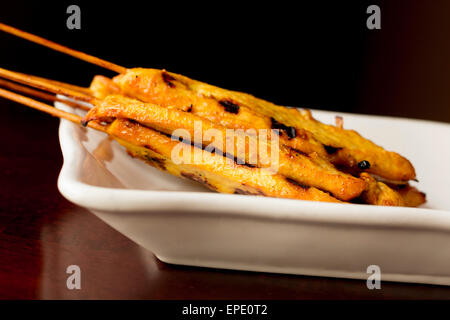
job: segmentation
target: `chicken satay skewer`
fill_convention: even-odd
[[[302,112],[295,109],[288,109],[254,97],[250,95],[231,91],[219,88],[196,81],[183,76],[170,73],[165,73],[174,80],[179,80],[188,85],[197,94],[213,95],[227,99],[237,101],[257,113],[271,117],[285,126],[305,130],[314,134],[314,140],[331,149],[333,154],[330,160],[334,164],[355,168],[355,163],[362,170],[378,175],[389,180],[398,180],[407,181],[415,178],[415,170],[411,163],[405,158],[394,152],[387,151],[361,136],[354,131],[341,129],[321,123],[312,118],[306,111]],[[120,73],[119,77],[132,77],[131,88],[135,96],[142,100],[142,95],[147,95],[147,86],[138,85],[135,89],[135,69],[128,69],[63,46],[57,44],[45,39],[0,23],[0,29],[9,33],[81,59]],[[129,95],[126,87],[120,86],[123,92]],[[371,166],[359,166],[370,162]],[[171,88],[174,83],[170,83]]]
[[[155,147],[164,149],[169,144],[174,142],[155,131],[124,120],[116,121],[117,125],[105,126],[101,125],[93,121],[88,124],[89,127],[112,135],[134,155],[139,157],[156,167],[162,170],[178,176],[188,178],[202,182],[209,187],[221,192],[248,193],[252,193],[257,194],[263,190],[270,196],[277,196],[277,194],[272,192],[270,188],[263,184],[262,189],[239,184],[241,183],[232,179],[224,179],[224,177],[213,172],[211,168],[214,164],[209,164],[210,172],[204,168],[194,168],[188,165],[177,166],[167,157],[170,153],[170,149],[164,150],[160,153],[155,152]],[[81,117],[52,107],[29,98],[1,89],[0,90],[0,96],[28,106],[60,118],[66,119],[80,125]],[[295,188],[283,196],[289,197],[300,198],[308,200],[337,201],[337,200],[314,188],[307,190],[297,190]],[[411,194],[410,198],[415,201],[406,204],[410,206],[416,206],[425,202],[425,195],[412,188]],[[138,140],[136,135],[130,132],[128,126],[133,126],[141,131]],[[285,185],[284,189],[286,192],[286,181],[278,179],[277,184]],[[242,167],[239,168],[245,172],[253,169]],[[207,152],[202,150],[196,150],[191,146],[191,150],[199,152]],[[152,144],[152,150],[147,148],[147,143]],[[402,195],[405,201],[409,200],[407,196]],[[293,187],[287,184],[287,190]],[[372,204],[381,204],[377,202],[368,202]],[[384,190],[386,191],[395,192],[392,190]],[[210,155],[210,157],[215,157],[215,155]],[[381,203],[385,205],[388,203]],[[223,183],[227,180],[226,184]]]
[[[0,30],[35,43],[42,45],[54,50],[70,55],[74,57],[103,67],[117,72],[120,74],[124,74],[129,70],[126,68],[118,65],[81,52],[61,45],[46,39],[15,28],[2,23],[0,23]],[[33,77],[29,77],[26,75],[16,73],[14,80],[24,83],[22,79],[28,80],[28,85],[32,85],[39,88],[43,88],[41,79]],[[320,154],[325,151],[318,147],[320,146],[309,145],[309,141],[301,142],[306,144],[305,146],[310,153],[311,149]],[[60,93],[52,86],[51,82],[45,87],[55,93]],[[77,98],[79,96],[71,94],[70,97]],[[86,93],[87,88],[82,88],[84,93]],[[89,98],[83,101],[91,102],[90,98]],[[300,150],[303,152],[307,150]]]
[[[123,67],[117,65],[106,61],[83,53],[60,45],[45,39],[28,33],[6,25],[0,23],[0,30],[2,30],[9,33],[28,40],[48,47],[50,48],[70,55],[83,60],[106,68],[117,72],[122,73],[127,71],[127,69]],[[83,90],[75,90],[90,94],[89,93],[89,88],[80,88]],[[55,84],[54,80],[52,84]]]
[[[22,77],[18,79],[28,84],[27,82],[30,78],[30,76],[22,74],[15,73],[11,71],[6,74],[7,77],[8,75],[11,79],[12,78],[11,75],[15,76],[14,80],[15,79],[17,79],[17,77]],[[39,84],[39,87],[48,87],[49,83],[51,84],[51,82],[52,81],[41,78],[39,78],[37,82]],[[60,88],[56,86],[58,90],[54,90],[61,93],[59,90],[64,90],[63,92],[63,94],[66,89],[67,88]],[[161,131],[161,127],[160,129],[161,124],[159,124],[156,129],[160,131]],[[287,171],[288,173],[292,171],[295,172],[295,170],[291,170],[293,169],[291,168],[288,170]],[[88,95],[86,100],[92,100],[90,96],[89,97]],[[160,117],[155,117],[156,119],[160,119]],[[164,127],[163,130],[164,132],[164,129],[168,129]],[[50,89],[54,89],[56,88],[52,88]],[[162,118],[166,118],[168,117],[164,117]],[[308,185],[311,183],[307,183]],[[188,116],[192,117],[191,115]],[[34,83],[35,85],[36,83],[36,82]],[[285,172],[284,172],[285,174],[287,173]],[[288,176],[290,176],[289,173]],[[150,123],[145,123],[148,124]]]
[[[78,51],[56,43],[41,37],[32,34],[4,24],[0,22],[0,30],[5,32],[41,45],[45,46],[54,50],[77,58],[85,61],[119,73],[123,73],[126,72],[127,68],[118,65],[91,55]]]
[[[144,103],[118,95],[112,95],[107,97],[90,111],[83,120],[90,121],[106,121],[117,118],[134,120],[140,124],[170,135],[180,129],[195,139],[196,131],[201,132],[201,140],[193,143],[200,143],[205,147],[213,147],[243,161],[248,164],[264,167],[269,166],[281,174],[301,184],[311,186],[330,192],[336,197],[342,200],[350,200],[359,195],[365,188],[364,181],[339,171],[318,156],[300,154],[296,152],[258,136],[236,132],[230,137],[227,133],[227,128],[187,112],[172,108],[165,108],[154,104]],[[213,130],[216,134],[211,137],[208,133]],[[217,136],[223,137],[217,140]]]
[[[372,186],[362,194],[362,199],[367,203],[377,205],[400,205],[417,206],[425,202],[425,196],[421,193],[410,186],[405,195],[397,193],[402,191],[395,191],[371,178],[372,184],[368,184]],[[123,145],[135,156],[139,156],[152,165],[161,168],[163,162],[165,171],[178,176],[189,176],[194,177],[199,171],[191,170],[189,166],[177,166],[168,158],[140,146],[131,147],[130,141],[126,142],[122,138],[117,141]],[[57,117],[64,118],[78,124],[80,123],[81,117],[65,112],[32,100],[0,89],[0,96],[22,103],[48,113]],[[9,88],[50,100],[54,96],[0,79],[0,85]],[[233,188],[239,192],[256,192],[255,190],[242,188],[239,184],[229,181],[226,186],[222,186],[216,182],[214,188],[222,188],[220,191],[232,190]],[[106,132],[106,128],[102,126],[98,126],[96,122],[90,122],[89,127]],[[218,179],[216,175],[211,173],[206,175],[209,179],[209,183],[212,184],[214,180]],[[114,129],[106,133],[120,135],[121,131],[117,129],[117,124]],[[74,107],[80,107],[80,105],[72,102]],[[69,101],[62,100],[60,101],[67,104]],[[380,189],[380,185],[385,187]],[[127,140],[131,140],[129,136]],[[145,131],[147,129],[140,129]]]
[[[310,158],[294,152],[288,151],[283,147],[279,150],[277,149],[273,152],[279,152],[281,162],[279,162],[280,173],[302,184],[319,188],[330,192],[335,196],[342,200],[349,200],[359,195],[364,189],[365,184],[362,180],[340,172],[336,170],[331,166],[325,166],[320,162],[318,158]],[[170,134],[177,128],[182,128],[191,131],[191,122],[196,120],[203,123],[203,129],[219,127],[224,133],[226,129],[185,112],[160,107],[156,105],[148,104],[142,109],[145,105],[137,101],[123,98],[120,102],[123,106],[122,111],[137,109],[141,110],[143,114],[149,113],[145,121],[139,119],[130,114],[126,117],[126,113],[117,114],[117,117],[134,119],[140,123],[147,125],[157,130]],[[0,75],[27,84],[35,86],[41,89],[46,89],[56,93],[67,95],[77,99],[81,98],[85,101],[89,101],[94,105],[99,107],[104,105],[106,101],[106,105],[111,105],[114,109],[115,100],[101,101],[94,98],[66,88],[62,88],[47,81],[32,79],[31,82],[29,76],[10,71],[4,69],[0,69]],[[233,141],[232,155],[243,154],[237,150],[239,143],[238,141]],[[246,164],[251,157],[247,157],[247,152],[243,152],[246,155],[243,159]],[[218,149],[225,150],[221,144]],[[270,165],[279,166],[270,161]],[[269,161],[262,161],[268,165]],[[228,146],[226,152],[230,152]],[[154,119],[151,123],[147,121]],[[116,118],[114,115],[109,118]]]
[[[0,76],[18,82],[40,89],[49,91],[58,94],[64,91],[67,96],[97,105],[98,99],[103,100],[103,95],[99,93],[104,91],[105,95],[115,94],[113,93],[121,94],[120,90],[116,86],[111,79],[101,76],[96,76],[91,85],[92,92],[87,88],[79,87],[59,82],[12,71],[0,68]],[[324,156],[325,151],[321,145],[315,145],[311,139],[313,139],[305,134],[303,138],[295,140],[288,139],[282,134],[280,137],[280,143],[296,150],[309,154],[316,151],[320,156]],[[198,115],[212,121],[218,125],[223,126],[231,125],[227,122],[217,121],[214,110],[208,110],[205,115],[201,113]],[[255,126],[259,129],[266,129],[271,134],[270,126]],[[239,123],[235,123],[230,126],[236,130],[235,126],[242,128]],[[242,127],[247,130],[251,128],[248,124]]]
[[[229,164],[223,157],[190,145],[188,154],[183,156],[190,159],[196,153],[201,153],[202,159],[207,158],[206,163],[194,164],[185,164],[177,165],[170,160],[172,149],[177,143],[164,135],[153,130],[123,119],[113,121],[111,125],[105,126],[93,121],[87,125],[92,128],[106,133],[110,135],[127,148],[130,153],[143,159],[162,170],[183,177],[200,182],[212,189],[223,192],[230,193],[250,194],[318,201],[341,202],[326,193],[313,187],[303,187],[290,183],[281,175],[266,173],[264,169],[258,168],[250,168],[233,163]],[[0,96],[47,113],[56,117],[66,119],[77,124],[81,123],[81,117],[55,108],[27,97],[2,89],[0,89]],[[236,177],[236,172],[240,173],[240,178]]]
[[[70,55],[74,57],[103,67],[110,70],[123,74],[127,73],[128,69],[124,67],[118,65],[93,56],[84,53],[61,45],[46,39],[29,33],[7,25],[0,22],[0,30],[5,32],[27,40],[47,47],[54,50]],[[313,143],[307,139],[304,141],[301,139],[297,141],[284,141],[284,143],[289,142],[296,144],[300,143],[303,149],[300,151],[309,153],[313,151],[323,155],[324,151],[323,147]],[[86,88],[82,88],[84,93],[85,91],[90,89]]]

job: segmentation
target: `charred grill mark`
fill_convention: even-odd
[[[369,169],[371,166],[370,162],[366,160],[364,160],[362,161],[357,164],[358,168],[362,170]]]
[[[329,155],[334,154],[343,148],[339,147],[336,147],[325,145],[323,145],[326,151]]]
[[[128,150],[126,150],[127,154],[133,158],[137,158],[137,155],[136,155],[132,152]]]
[[[336,196],[331,193],[331,192],[317,188],[318,189],[323,192],[327,194],[332,197],[334,197]]]
[[[203,146],[201,142],[190,142],[191,144],[192,145],[197,148],[200,149],[204,150],[203,149]],[[182,139],[181,142],[183,142]],[[188,142],[187,140],[186,142]]]
[[[241,157],[240,159],[232,154],[226,152],[222,154],[224,155],[223,156],[233,161],[234,163],[234,164],[246,166],[251,166],[251,164],[249,164],[245,163],[245,162]],[[242,161],[243,163],[241,163]]]
[[[304,185],[293,179],[286,177],[286,181],[301,188],[306,190],[310,188],[310,186]]]
[[[171,88],[175,88],[175,84],[172,82],[176,80],[176,79],[166,72],[164,70],[162,73],[162,78],[165,83]]]
[[[290,152],[294,152],[294,153],[298,154],[308,157],[310,156],[308,154],[304,152],[289,146],[286,146],[286,147]]]
[[[287,129],[285,131],[289,138],[290,139],[295,138],[296,136],[296,132],[295,128],[291,127],[286,127]]]
[[[216,190],[217,190],[217,187],[213,185],[208,181],[206,177],[201,177],[203,176],[193,173],[192,173],[181,171],[180,174],[181,176],[186,178],[200,183],[205,185],[211,189]]]
[[[133,119],[129,118],[127,118],[127,121],[132,124],[135,125],[139,125],[141,124],[137,121]],[[128,127],[130,127],[128,123],[126,123],[124,124]]]
[[[215,191],[218,191],[218,188],[210,183],[208,182],[205,183],[207,187]]]
[[[233,161],[235,163],[233,164],[244,166],[250,168],[257,168],[257,166],[258,165],[245,162],[244,159],[236,157],[234,155],[225,152],[223,155],[224,157],[229,159]],[[216,153],[214,149],[212,153]]]
[[[126,150],[129,155],[134,158],[136,158],[147,161],[152,165],[155,167],[159,168],[164,171],[166,171],[167,170],[165,166],[165,160],[160,158],[154,157],[148,154],[142,153],[137,154],[129,150]]]
[[[264,196],[266,194],[260,190],[256,189],[255,192],[250,191],[238,188],[236,188],[234,192],[234,194],[247,195],[260,195]]]
[[[143,156],[144,158],[155,166],[165,171],[166,169],[165,164],[165,160],[161,158],[156,157],[146,153],[144,153]],[[155,149],[148,145],[144,145],[143,147],[148,150],[153,151],[151,152],[157,153],[157,151]]]
[[[296,136],[296,129],[293,127],[287,126],[277,121],[273,118],[271,116],[271,128],[274,129],[278,129],[282,131],[287,135],[289,139],[295,138]]]
[[[182,176],[191,180],[196,181],[201,183],[205,183],[205,179],[202,177],[198,175],[191,173],[182,171],[181,173],[180,171],[181,176]]]
[[[245,163],[241,165],[251,168],[257,168],[257,165],[246,163]]]
[[[351,175],[355,177],[359,177],[361,170],[353,165],[344,164],[337,163],[335,166],[337,170]]]
[[[156,166],[163,170],[166,170],[165,163],[165,161],[163,159],[149,156],[150,155],[146,155],[146,160],[147,160],[152,163]]]
[[[154,152],[157,153],[157,150],[156,150],[152,147],[149,145],[144,145],[144,148]]]
[[[218,102],[224,107],[225,111],[230,113],[237,114],[238,114],[240,106],[235,103],[228,100],[222,100]]]

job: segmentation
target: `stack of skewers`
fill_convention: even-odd
[[[65,47],[0,23],[0,30],[4,31],[112,70],[120,74],[111,79],[100,75],[94,78],[89,88],[82,87],[7,70],[0,68],[0,86],[7,89],[0,89],[1,96],[90,128],[105,132],[124,146],[129,154],[142,160],[159,169],[180,177],[194,180],[217,192],[333,202],[345,202],[400,206],[419,206],[425,202],[425,195],[408,183],[416,178],[415,169],[408,160],[395,152],[387,151],[353,131],[343,128],[343,119],[337,116],[335,125],[324,124],[314,119],[309,110],[301,110],[279,106],[247,94],[223,89],[163,70],[138,68],[129,69]],[[88,111],[84,117],[62,111],[44,103],[22,95],[23,94],[47,101],[59,101],[58,94],[71,98],[70,105]],[[234,134],[230,138],[230,129]]]

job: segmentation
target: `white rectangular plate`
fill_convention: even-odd
[[[370,264],[379,266],[383,280],[450,285],[450,169],[450,125],[435,122],[319,111],[313,111],[313,115],[321,121],[332,123],[335,115],[343,115],[345,127],[353,129],[389,150],[395,150],[412,161],[416,168],[421,190],[427,193],[428,203],[422,208],[381,207],[365,205],[324,203],[240,195],[230,195],[211,192],[196,183],[173,177],[127,155],[123,148],[100,132],[79,127],[65,120],[61,121],[59,132],[64,161],[58,182],[59,191],[69,200],[90,210],[111,226],[140,245],[151,251],[162,261],[176,264],[257,271],[364,279],[368,279],[367,268]],[[64,105],[58,103],[58,107],[73,111]]]

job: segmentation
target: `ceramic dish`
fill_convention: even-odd
[[[211,192],[197,184],[171,176],[128,156],[122,147],[102,133],[79,127],[65,120],[61,121],[59,133],[64,162],[58,181],[59,190],[68,200],[91,211],[114,228],[153,253],[164,262],[185,265],[269,272],[364,279],[368,278],[367,267],[374,264],[380,267],[382,280],[450,285],[450,169],[450,125],[435,122],[319,111],[313,111],[313,115],[321,121],[332,123],[335,115],[343,115],[345,127],[353,129],[389,150],[394,150],[410,159],[416,168],[421,190],[427,193],[428,204],[421,208],[383,207],[351,204],[335,204],[240,195],[230,195]],[[75,111],[66,106],[58,103],[57,107]]]

